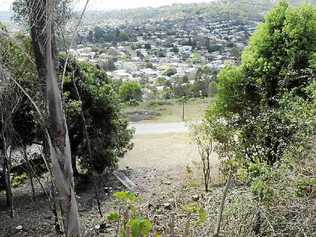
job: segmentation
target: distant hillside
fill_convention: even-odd
[[[100,11],[87,12],[86,20],[90,23],[93,23],[98,25],[109,24],[115,24],[113,25],[130,23],[139,24],[151,20],[155,21],[160,20],[172,20],[183,19],[193,17],[205,17],[217,19],[218,18],[226,18],[244,20],[251,20],[260,21],[268,10],[269,10],[279,1],[275,0],[220,0],[209,3],[189,4],[177,4],[156,8],[141,8],[124,10]],[[316,0],[291,0],[290,2],[296,5],[308,2],[309,3],[316,4]]]
[[[260,20],[263,16],[272,6],[271,0],[223,0],[209,3],[189,4],[175,4],[171,6],[167,6],[156,8],[143,8],[123,10],[105,11],[100,11],[88,12],[86,19],[91,23],[93,22],[97,24],[114,24],[122,23],[120,24],[133,23],[137,24],[151,20],[174,20],[194,17],[221,18],[230,18],[252,20]]]

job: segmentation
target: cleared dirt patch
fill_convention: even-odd
[[[200,163],[200,159],[197,148],[192,142],[189,134],[185,133],[179,134],[171,134],[138,135],[133,139],[134,145],[134,149],[126,154],[125,158],[121,159],[119,163],[120,168],[124,168],[127,166],[133,169],[136,168],[154,168],[158,170],[166,172],[167,174],[174,175],[184,174],[187,166],[194,166],[194,164]],[[214,165],[217,165],[217,160],[214,156]]]
[[[196,147],[191,141],[189,134],[172,134],[141,135],[137,135],[134,139],[135,147],[119,163],[120,168],[129,178],[133,182],[141,189],[140,195],[143,199],[139,207],[141,212],[152,220],[157,231],[165,233],[169,219],[172,214],[177,213],[177,224],[182,227],[185,220],[185,216],[181,211],[184,204],[192,201],[192,197],[198,192],[202,192],[201,179],[202,177],[197,168],[199,164],[199,155]],[[16,237],[25,236],[57,236],[54,227],[54,221],[46,199],[38,185],[36,185],[37,200],[32,202],[29,184],[28,183],[14,190],[15,212],[16,216],[13,220],[8,217],[8,211],[5,207],[5,199],[4,192],[0,193],[0,236],[12,236]],[[99,195],[102,211],[105,217],[102,219],[98,213],[93,185],[91,182],[83,183],[78,187],[77,193],[78,203],[81,221],[83,228],[90,234],[87,236],[114,236],[113,232],[115,227],[106,221],[106,215],[117,207],[113,200],[112,193],[116,191],[122,191],[127,190],[111,175],[108,176],[100,177],[99,188]],[[187,173],[187,166],[190,166],[194,173],[193,177]],[[96,225],[103,226],[102,230],[95,230]],[[164,208],[165,204],[171,205],[169,209]],[[23,230],[17,230],[17,226],[22,226]],[[214,167],[216,167],[216,158],[214,157]],[[204,196],[201,195],[201,202]],[[130,169],[125,169],[127,165]]]
[[[157,134],[155,135],[140,135],[136,136],[133,140],[134,144],[134,149],[127,154],[124,159],[120,160],[120,167],[124,167],[127,166],[131,168],[137,168],[141,167],[148,168],[154,168],[158,169],[163,170],[183,169],[186,165],[198,160],[199,159],[196,147],[191,142],[190,138],[188,134]]]

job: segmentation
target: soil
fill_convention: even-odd
[[[193,192],[189,192],[183,193],[185,188],[180,180],[183,178],[173,176],[160,170],[148,168],[135,168],[122,171],[143,191],[137,194],[142,198],[139,208],[144,215],[155,221],[155,227],[157,231],[164,232],[167,225],[168,219],[172,213],[178,213],[177,209],[182,208],[175,206],[189,201],[194,194]],[[56,236],[54,225],[54,219],[48,205],[47,200],[38,187],[36,187],[37,194],[34,202],[32,199],[32,195],[27,183],[21,187],[14,190],[15,217],[12,220],[8,215],[8,210],[4,207],[5,199],[3,192],[0,198],[0,217],[0,236]],[[106,218],[100,216],[98,212],[94,189],[92,183],[88,182],[77,191],[77,197],[81,221],[89,236],[113,236],[114,227],[107,223]],[[113,175],[100,177],[99,192],[99,196],[101,200],[102,212],[104,216],[115,209],[115,203],[111,193],[119,191],[127,191],[117,179]],[[97,225],[103,226],[104,230],[94,230]],[[19,226],[22,226],[22,230],[18,230]],[[165,208],[164,205],[171,205]]]
[[[193,197],[196,198],[196,192],[201,186],[195,189],[190,188],[188,174],[186,171],[188,166],[195,166],[198,162],[198,154],[196,149],[186,134],[163,134],[159,135],[152,135],[136,136],[134,139],[135,148],[127,154],[125,158],[120,161],[119,169],[123,171],[142,191],[137,194],[143,199],[139,204],[139,209],[144,215],[149,217],[154,223],[155,231],[160,232],[164,237],[167,232],[170,216],[176,215],[176,229],[181,229],[186,218],[182,210],[183,205],[191,201]],[[14,189],[14,195],[15,217],[11,219],[5,206],[5,197],[4,192],[0,193],[0,236],[57,236],[54,226],[54,219],[49,207],[47,199],[41,190],[39,185],[36,185],[36,198],[33,202],[32,196],[28,182],[18,188]],[[94,187],[91,181],[84,183],[77,187],[77,197],[81,222],[86,232],[86,236],[114,236],[114,226],[107,222],[106,215],[116,208],[116,204],[112,196],[113,192],[127,190],[113,175],[99,177],[98,183],[99,197],[101,201],[101,205],[103,217],[98,213]],[[205,197],[202,196],[197,197],[202,200]]]

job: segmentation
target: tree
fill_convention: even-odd
[[[11,159],[12,149],[10,148],[14,143],[14,136],[13,127],[11,121],[11,116],[16,112],[16,106],[19,102],[19,97],[16,93],[12,93],[12,84],[8,81],[9,77],[8,72],[4,68],[0,63],[0,83],[1,81],[0,102],[1,107],[0,114],[0,162],[2,170],[4,180],[4,184],[6,192],[6,197],[7,205],[10,209],[10,215],[12,219],[14,215],[13,204],[13,196],[11,184],[11,168],[12,164]],[[4,83],[8,83],[10,85],[4,85]]]
[[[47,128],[47,136],[49,147],[50,156],[52,161],[53,172],[57,189],[61,199],[61,209],[62,209],[65,232],[67,236],[80,236],[80,225],[78,209],[74,189],[73,172],[71,162],[71,152],[68,131],[62,103],[61,95],[57,80],[56,65],[57,65],[56,56],[57,52],[55,40],[55,35],[53,18],[56,11],[56,0],[49,1],[43,0],[41,1],[28,1],[27,6],[29,13],[29,24],[31,28],[31,37],[38,74],[39,82],[43,84],[43,91],[48,113]]]
[[[191,56],[192,58],[192,63],[195,64],[200,64],[202,61],[202,56],[197,52],[193,52]]]
[[[211,129],[209,123],[208,123],[204,121],[202,124],[197,124],[192,125],[191,129],[192,131],[192,138],[195,144],[197,145],[199,154],[202,162],[202,166],[204,186],[206,192],[210,191],[209,190],[209,184],[211,180],[211,155],[213,154],[214,150],[214,143]]]
[[[18,33],[14,39],[9,39],[6,28],[0,24],[0,42],[1,46],[0,53],[0,70],[1,76],[0,81],[2,89],[0,91],[1,116],[0,127],[1,134],[3,138],[0,142],[0,152],[4,155],[3,157],[5,166],[3,170],[5,179],[7,194],[10,193],[10,172],[14,169],[11,169],[11,153],[19,149],[25,151],[27,145],[30,145],[39,135],[36,130],[38,125],[35,121],[33,111],[28,100],[12,81],[13,78],[23,77],[24,80],[20,80],[20,85],[32,87],[27,80],[35,75],[32,70],[36,69],[25,56],[20,48],[25,48],[25,50],[31,49],[31,42],[22,35]],[[28,166],[27,168],[31,183],[33,184],[33,176]],[[13,215],[13,202],[8,199],[8,203],[11,209],[11,215]],[[34,95],[35,87],[33,87],[33,92],[31,89],[29,92]],[[20,46],[16,46],[16,41],[19,41]],[[33,195],[35,190],[32,187]],[[8,148],[10,148],[10,153],[8,153]],[[12,194],[7,196],[12,198]],[[24,69],[28,67],[28,71]],[[24,158],[28,159],[25,155]]]
[[[126,81],[120,86],[119,91],[119,95],[122,101],[133,104],[134,103],[136,103],[142,101],[142,91],[141,87],[139,83],[130,81]]]
[[[181,105],[182,103],[182,121],[185,121],[185,104],[188,102],[189,98],[188,96],[183,96],[179,98],[178,101]]]
[[[95,27],[94,32],[94,38],[96,42],[101,43],[104,41],[104,34],[105,34],[104,30],[100,27],[96,26],[98,27]]]
[[[88,42],[89,42],[93,43],[94,41],[94,36],[93,31],[90,30],[88,34],[88,39],[87,37]]]
[[[66,71],[64,83],[64,102],[71,145],[72,163],[75,172],[76,170],[76,158],[80,157],[80,165],[88,171],[87,175],[102,173],[106,167],[111,169],[116,167],[118,158],[123,156],[127,150],[132,147],[130,141],[133,134],[132,130],[128,129],[128,122],[120,112],[119,100],[115,90],[116,85],[109,79],[104,71],[95,66],[85,63],[79,63],[74,59],[70,59]],[[34,71],[35,69],[33,64],[34,58],[31,47],[31,41],[27,36],[17,35],[18,38],[8,39],[0,38],[0,42],[2,46],[0,50],[0,62],[10,69],[15,78],[39,105],[43,104],[42,97],[39,89],[34,90],[38,85]],[[10,122],[15,133],[15,143],[10,147],[20,146],[24,147],[35,142],[45,144],[42,133],[37,134],[38,129],[40,122],[35,109],[27,98],[22,97],[17,105],[13,105],[16,111],[5,118],[10,118]],[[59,72],[62,73],[65,62],[65,56],[62,55],[58,57]],[[93,143],[93,148],[90,156],[87,141],[88,140]],[[16,91],[11,90],[10,96],[15,96]],[[85,134],[85,128],[89,129],[89,134]],[[43,108],[40,113],[45,113]],[[81,118],[83,113],[84,119]],[[33,171],[29,175],[33,175]]]
[[[235,128],[241,150],[244,158],[252,161],[256,160],[265,161],[271,164],[282,158],[283,153],[293,144],[304,141],[303,137],[310,135],[314,124],[309,122],[315,117],[313,85],[315,70],[312,66],[312,60],[316,51],[316,11],[314,7],[307,5],[296,8],[290,7],[286,1],[282,1],[266,16],[264,21],[251,38],[249,45],[243,53],[240,66],[225,67],[219,74],[218,79],[216,100],[209,112],[209,120],[225,121],[225,128]]]
[[[87,169],[89,174],[91,174],[96,171],[100,173],[106,168],[111,168],[115,167],[119,157],[123,156],[126,151],[131,148],[130,140],[132,136],[132,131],[127,128],[128,122],[121,113],[121,109],[119,105],[119,99],[117,94],[120,84],[117,84],[117,80],[113,81],[109,79],[104,71],[96,66],[86,63],[80,63],[71,57],[67,65],[64,83],[63,87],[64,91],[64,102],[72,152],[72,161],[75,175],[79,175],[76,168],[76,157],[80,158],[81,166]],[[31,41],[29,37],[18,34],[13,40],[18,42],[13,42],[8,39],[1,38],[0,60],[10,71],[27,92],[31,95],[38,105],[42,104],[42,97],[37,88],[36,76],[34,73],[35,67],[31,62],[34,58],[31,47]],[[17,107],[16,113],[12,115],[14,128],[17,134],[19,146],[32,144],[34,142],[42,142],[43,136],[40,132],[38,118],[36,112],[29,101],[23,98]],[[101,153],[106,150],[98,162],[88,157],[88,151],[83,126],[84,128],[81,112],[83,112],[89,131],[89,137],[93,143],[93,137],[101,138],[99,146],[95,145],[96,149]],[[61,74],[65,64],[66,56],[61,54],[58,58],[59,72]],[[24,49],[24,53],[28,54],[31,58],[27,59],[17,44],[20,44]],[[106,136],[101,136],[97,135],[97,131],[101,131]],[[45,113],[44,107],[40,112]],[[79,94],[78,98],[77,89]]]
[[[65,107],[72,151],[73,168],[76,170],[76,157],[80,157],[80,163],[82,167],[88,170],[88,173],[96,173],[100,174],[107,168],[114,168],[117,164],[118,158],[123,156],[128,150],[132,148],[130,141],[133,135],[133,131],[128,128],[128,122],[121,113],[118,96],[114,90],[112,83],[108,78],[105,72],[90,64],[77,62],[75,59],[71,59],[68,64],[64,89]],[[90,158],[87,138],[92,145]],[[64,65],[64,56],[60,60],[60,65]],[[87,131],[85,135],[85,127]]]

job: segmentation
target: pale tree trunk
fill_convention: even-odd
[[[11,208],[10,209],[10,217],[13,218],[14,216],[13,201],[13,197],[11,183],[11,179],[10,175],[11,171],[11,152],[9,156],[8,157],[7,151],[8,153],[8,149],[7,145],[5,131],[4,133],[5,127],[5,123],[3,114],[2,113],[1,118],[2,125],[1,134],[3,142],[3,170],[5,182],[6,197],[7,207]]]
[[[79,216],[74,189],[73,170],[72,168],[70,144],[65,116],[63,109],[61,94],[57,81],[56,68],[56,58],[55,60],[56,51],[53,22],[53,16],[55,12],[55,0],[33,0],[28,2],[28,6],[30,10],[31,35],[40,83],[42,83],[44,95],[47,103],[48,117],[48,133],[47,135],[50,155],[52,163],[52,169],[56,186],[61,203],[61,210],[63,217],[64,228],[66,236],[71,237],[76,236],[80,236],[80,225]]]
[[[229,188],[233,175],[233,171],[230,171],[229,176],[228,178],[224,189],[222,198],[219,211],[218,216],[216,227],[216,229],[214,233],[213,237],[219,237],[220,235],[221,223],[222,223],[224,207],[225,207],[225,203]]]
[[[27,148],[26,146],[23,146],[22,156],[24,156],[24,159],[26,163],[28,171],[28,174],[30,182],[32,193],[32,197],[33,201],[35,201],[36,195],[34,185],[33,178],[34,174],[32,166],[29,161],[28,159]]]

